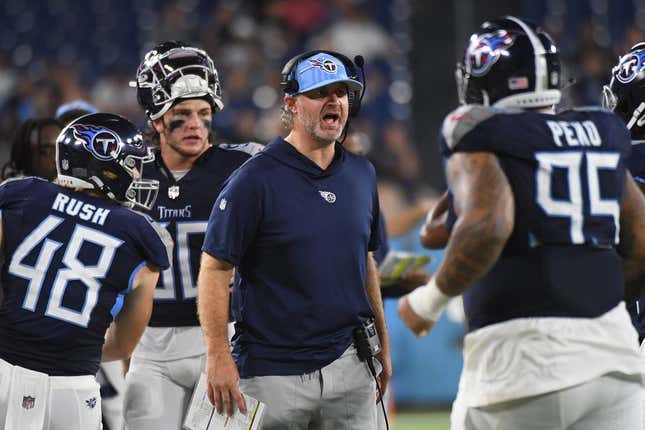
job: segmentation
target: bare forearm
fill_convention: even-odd
[[[115,338],[114,333],[114,324],[113,322],[107,333],[106,341],[103,346],[102,351],[101,361],[106,362],[124,359],[128,358],[125,347]]]
[[[232,269],[216,267],[211,264],[204,264],[204,258],[202,258],[202,266],[200,270],[198,282],[198,313],[201,326],[203,331],[207,353],[211,353],[215,351],[228,350],[228,335],[227,331],[229,304],[229,281],[232,273]]]
[[[145,266],[137,273],[133,282],[133,291],[126,296],[123,307],[109,328],[102,352],[102,361],[111,361],[129,358],[140,339],[149,321],[152,311],[154,289],[158,279],[159,273],[158,269],[151,266]]]
[[[371,253],[368,255],[367,268],[366,291],[374,314],[376,326],[383,350],[383,354],[389,355],[390,348],[389,345],[389,336],[386,325],[380,288],[379,283],[378,274],[375,262]]]

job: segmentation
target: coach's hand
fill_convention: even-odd
[[[232,416],[236,405],[242,413],[246,413],[247,409],[243,396],[238,386],[239,374],[235,363],[232,358],[230,351],[227,344],[226,348],[207,355],[206,366],[206,375],[208,386],[207,392],[210,401],[220,415],[225,411],[228,416]]]
[[[380,391],[380,393],[377,389],[377,403],[381,400],[381,396],[385,394],[389,382],[392,376],[392,367],[391,358],[389,354],[385,354],[381,353],[377,357],[382,366],[382,370],[378,376]]]
[[[400,318],[416,337],[426,336],[432,328],[435,323],[435,321],[425,319],[416,314],[409,303],[408,296],[403,296],[398,303],[398,313]]]

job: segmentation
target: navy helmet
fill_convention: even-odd
[[[205,51],[188,45],[179,41],[168,41],[159,44],[145,54],[144,58],[137,71],[136,78],[130,85],[137,88],[137,100],[148,116],[152,120],[160,118],[177,102],[185,99],[202,98],[209,102],[214,112],[220,111],[223,107],[221,88],[217,71],[212,60]]]
[[[610,84],[603,87],[603,106],[619,115],[625,122],[633,139],[645,139],[645,43],[641,42],[632,47],[629,51],[619,58],[618,64],[612,68]]]
[[[456,76],[460,104],[479,104],[510,108],[538,108],[551,106],[559,103],[561,96],[560,88],[561,74],[559,55],[556,46],[548,34],[536,26],[512,16],[507,16],[502,18],[484,22],[476,33],[471,35],[463,63],[457,63]]]
[[[143,164],[154,161],[154,155],[144,142],[141,132],[128,120],[118,115],[107,113],[96,113],[83,116],[75,120],[62,130],[57,139],[56,150],[57,182],[63,186],[79,189],[97,190],[118,203],[131,207],[139,206],[149,210],[155,202],[159,186],[159,181],[142,178]]]

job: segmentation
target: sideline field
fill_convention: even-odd
[[[449,411],[432,411],[428,412],[412,411],[407,411],[399,410],[394,418],[394,422],[390,426],[390,430],[449,430]]]

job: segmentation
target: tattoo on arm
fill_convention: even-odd
[[[455,153],[449,160],[447,165],[448,179],[454,198],[454,205],[458,218],[448,243],[444,259],[437,273],[437,283],[442,286],[446,294],[457,295],[463,292],[470,284],[484,275],[493,267],[512,231],[514,219],[514,202],[510,186],[495,156],[487,153]]]

